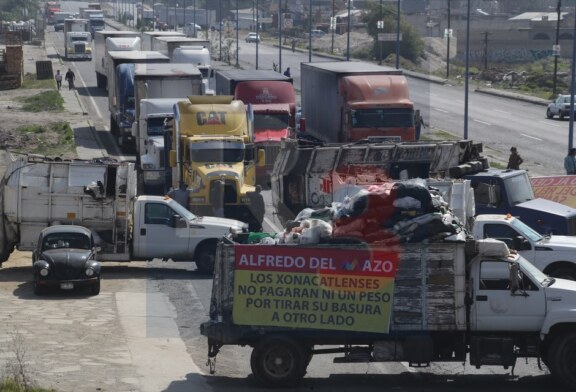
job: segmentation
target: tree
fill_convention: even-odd
[[[0,11],[2,15],[2,20],[24,20],[31,19],[39,9],[39,3],[34,0],[0,0]]]
[[[363,17],[363,21],[367,24],[367,28],[368,34],[374,38],[374,45],[372,49],[372,57],[379,57],[380,43],[378,40],[378,33],[392,33],[396,34],[397,26],[397,10],[395,6],[386,4],[382,6],[382,20],[384,20],[384,28],[381,32],[377,27],[377,22],[381,20],[380,13],[380,2],[370,1],[367,6],[367,10]],[[400,30],[402,37],[400,44],[400,56],[417,63],[423,51],[424,44],[420,36],[416,30],[401,17]],[[382,43],[382,54],[384,59],[391,54],[396,53],[396,41],[386,41]]]

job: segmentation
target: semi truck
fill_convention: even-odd
[[[296,109],[296,97],[291,78],[280,74],[272,70],[218,70],[216,74],[217,95],[233,95],[235,99],[251,105],[254,115],[254,129],[255,145],[259,148],[263,148],[266,152],[267,161],[264,166],[256,168],[257,183],[269,186],[271,173],[277,155],[280,149],[281,140],[295,136],[294,132]]]
[[[171,175],[171,186],[177,189],[182,183],[187,185],[190,192],[189,209],[198,214],[213,214],[217,211],[225,216],[249,223],[250,230],[255,231],[261,230],[264,213],[263,196],[255,190],[255,166],[264,162],[266,152],[254,148],[252,131],[249,116],[243,103],[230,96],[189,96],[187,100],[180,101],[174,107],[174,118],[171,132],[165,132],[165,145],[171,145],[167,170]]]
[[[171,62],[177,64],[188,64],[196,66],[199,69],[203,76],[203,95],[215,95],[215,73],[212,67],[211,62],[210,52],[208,48],[201,46],[182,46],[174,49],[171,59]]]
[[[321,142],[344,143],[354,142],[372,137],[387,138],[398,141],[414,141],[418,139],[415,121],[417,114],[409,95],[408,82],[402,71],[362,62],[339,61],[331,62],[301,63],[301,92],[302,114],[300,132]]]
[[[144,31],[141,36],[142,40],[142,50],[152,50],[152,42],[155,37],[187,37],[184,33],[173,31]]]
[[[108,50],[117,51],[141,50],[141,41],[139,32],[131,31],[101,30],[94,33],[94,59],[97,87],[102,88],[107,88],[106,59]],[[110,41],[106,40],[111,37]]]
[[[92,60],[92,54],[91,37],[88,20],[82,19],[65,19],[63,31],[64,35],[64,56],[66,60]]]
[[[98,239],[100,250],[97,254],[97,259],[103,261],[123,261],[150,260],[154,258],[177,261],[195,261],[199,269],[212,268],[218,239],[229,232],[247,230],[244,223],[228,219],[195,216],[172,199],[158,196],[136,196],[136,174],[133,163],[108,160],[88,161],[57,161],[36,156],[20,156],[8,165],[2,180],[3,186],[0,193],[0,262],[5,262],[15,248],[22,251],[34,251],[40,231],[48,226],[65,224],[84,226],[92,231]]]
[[[113,136],[116,137],[118,144],[122,150],[127,152],[135,150],[135,140],[132,134],[132,126],[135,116],[134,87],[134,63],[165,63],[169,62],[169,58],[157,52],[149,51],[109,51],[106,59],[107,71],[108,98],[110,117],[110,130]]]
[[[195,66],[188,64],[179,64],[149,63],[147,64],[134,64],[134,95],[135,115],[130,119],[130,111],[127,115],[127,121],[132,120],[132,135],[135,145],[139,172],[142,176],[142,183],[144,192],[161,191],[165,190],[163,131],[159,133],[158,122],[161,118],[173,117],[173,107],[176,99],[185,99],[189,96],[198,96],[203,94],[203,81],[202,74]],[[166,115],[168,101],[149,101],[144,105],[145,115],[140,112],[142,107],[141,102],[146,99],[166,99],[172,102],[170,109],[171,116]],[[144,161],[140,158],[145,155]],[[154,132],[150,135],[149,130]]]
[[[279,218],[284,221],[292,219],[304,208],[322,208],[334,202],[341,202],[351,192],[390,180],[421,178],[469,179],[474,190],[475,214],[510,214],[517,217],[540,234],[576,235],[576,209],[548,200],[535,197],[527,172],[523,170],[505,170],[490,168],[487,158],[482,155],[482,145],[471,140],[434,142],[338,144],[322,146],[302,146],[297,142],[285,140],[278,155],[272,175],[272,199]]]
[[[157,98],[155,99],[141,99],[139,103],[139,112],[136,125],[138,128],[138,143],[140,154],[141,181],[142,185],[143,193],[147,194],[166,193],[167,185],[171,185],[171,181],[167,181],[166,168],[166,153],[164,132],[166,126],[171,123],[174,117],[174,106],[182,98]]]
[[[207,337],[209,364],[214,372],[215,358],[224,345],[251,346],[250,366],[256,380],[267,387],[292,387],[302,381],[313,355],[336,354],[335,363],[405,362],[409,367],[425,367],[434,362],[468,362],[475,367],[487,366],[514,367],[518,358],[537,358],[549,368],[555,380],[570,388],[576,387],[576,375],[570,361],[576,350],[575,318],[576,282],[546,276],[520,255],[509,251],[503,242],[495,240],[467,241],[458,242],[443,241],[385,246],[371,246],[364,244],[271,245],[252,245],[224,240],[219,244],[213,280],[209,319],[200,325],[200,333]]]

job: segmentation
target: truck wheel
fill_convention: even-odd
[[[202,248],[198,251],[195,262],[198,269],[201,273],[206,274],[213,274],[214,270],[215,260],[216,251],[215,244],[211,245],[207,244],[202,246]]]
[[[571,332],[557,337],[552,343],[548,352],[548,358],[549,368],[554,378],[562,384],[572,389],[576,387],[576,332]]]
[[[266,387],[294,387],[301,381],[305,374],[308,363],[308,357],[302,345],[296,341],[282,337],[263,339],[252,351],[250,362],[252,371],[257,380]]]
[[[566,266],[560,266],[550,270],[547,274],[548,275],[552,277],[570,280],[576,281],[576,268],[574,268]]]

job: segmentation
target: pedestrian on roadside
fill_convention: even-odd
[[[509,157],[508,166],[507,164],[507,169],[519,170],[520,166],[523,162],[523,161],[522,157],[518,154],[517,149],[517,148],[513,146],[510,150],[511,153]]]
[[[187,187],[187,185],[182,181],[180,181],[179,186],[178,188],[174,189],[174,188],[170,190],[167,194],[167,196],[173,199],[180,204],[186,208],[188,208],[188,203],[189,193]]]
[[[65,76],[65,78],[68,83],[69,90],[75,89],[74,88],[75,75],[74,72],[70,69],[72,68],[69,68]]]
[[[62,81],[62,73],[61,75],[60,70],[57,70],[55,77],[55,78],[57,85],[57,89],[59,90],[61,89]]]
[[[568,154],[564,159],[564,166],[567,175],[576,175],[576,148],[570,148]]]
[[[278,66],[273,59],[273,69],[276,73],[278,70]]]
[[[292,38],[291,44],[291,48],[292,52],[295,52],[296,42],[295,38]]]
[[[287,77],[291,77],[290,68],[291,67],[287,67],[287,68],[283,74],[283,75]]]

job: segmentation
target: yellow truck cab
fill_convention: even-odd
[[[233,100],[231,96],[190,96],[187,100],[179,101],[174,108],[174,122],[172,140],[172,148],[170,152],[170,165],[172,172],[172,187],[178,187],[181,181],[187,185],[190,193],[188,208],[199,215],[223,215],[227,217],[235,216],[239,220],[249,223],[251,230],[260,230],[264,213],[262,197],[255,189],[255,165],[264,163],[264,152],[256,154],[253,142],[252,125],[245,106],[241,101]]]

